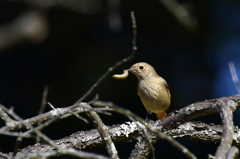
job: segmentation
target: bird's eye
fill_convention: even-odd
[[[142,70],[142,69],[145,67],[141,66],[138,68]]]

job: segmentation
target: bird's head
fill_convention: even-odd
[[[147,63],[143,62],[139,62],[141,63],[137,63],[133,65],[132,65],[130,69],[128,69],[126,70],[136,75],[139,80],[144,79],[149,77],[153,77],[157,75],[158,77],[158,75],[153,67]]]

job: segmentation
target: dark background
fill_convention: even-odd
[[[172,96],[172,102],[168,112],[181,108],[191,103],[208,99],[237,94],[237,90],[233,84],[228,66],[229,60],[234,62],[238,73],[240,73],[240,2],[235,0],[230,1],[222,0],[206,1],[202,0],[188,1],[180,0],[179,3],[190,8],[190,15],[196,18],[197,23],[194,28],[190,29],[180,23],[173,14],[169,12],[163,4],[156,0],[123,0],[114,6],[113,2],[100,0],[94,1],[81,0],[77,1],[72,0],[73,5],[67,8],[65,4],[57,3],[49,7],[40,7],[46,17],[49,27],[49,32],[45,39],[38,42],[25,41],[16,43],[1,50],[0,55],[0,102],[7,107],[14,107],[15,112],[24,119],[37,115],[41,104],[42,94],[45,85],[49,86],[48,101],[56,107],[65,107],[71,105],[81,97],[97,80],[108,68],[131,53],[132,29],[131,24],[130,11],[134,11],[137,22],[137,50],[135,58],[119,67],[100,84],[90,96],[83,101],[88,102],[98,93],[101,100],[110,101],[125,108],[129,109],[145,119],[146,112],[136,92],[137,78],[131,74],[127,79],[119,81],[112,78],[112,74],[121,73],[123,69],[127,69],[134,63],[144,61],[154,66],[157,72],[168,82]],[[72,117],[53,124],[43,132],[53,139],[58,139],[77,131],[93,129],[93,124],[87,124],[73,117]],[[0,1],[0,27],[9,23],[25,12],[39,8],[28,1]],[[207,158],[207,154],[214,154],[218,144],[196,142],[183,139],[178,140],[200,158]],[[157,158],[185,158],[180,152],[164,141],[159,140],[155,147]],[[119,124],[129,120],[118,114],[113,114],[112,116],[100,115],[106,125]],[[1,151],[8,152],[13,150],[16,138],[1,136],[0,141]],[[121,158],[127,158],[134,147],[134,143],[116,143]],[[220,124],[219,115],[197,118],[203,122]],[[106,154],[105,147],[94,148],[94,152]],[[22,148],[29,144],[34,144],[34,140],[24,140],[21,146]],[[234,115],[235,125],[240,125],[238,120],[237,111]],[[155,120],[155,115],[150,117]],[[47,106],[46,111],[51,109]],[[64,156],[60,158],[70,158]]]

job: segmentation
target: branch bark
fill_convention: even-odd
[[[228,107],[230,111],[234,111],[239,107],[240,95],[234,95],[236,96],[225,97],[217,99],[209,100],[204,101],[195,103],[188,106],[172,113],[169,117],[161,121],[150,121],[148,124],[157,129],[160,130],[166,134],[175,138],[185,138],[202,141],[209,142],[220,142],[222,137],[222,126],[210,124],[206,124],[199,122],[190,122],[182,123],[188,120],[198,117],[198,113],[202,115],[209,115],[213,113],[217,113],[217,107],[224,105],[224,107]],[[68,137],[54,141],[54,144],[60,147],[65,148],[71,148],[82,149],[99,146],[104,144],[103,140],[96,129],[92,130],[86,131],[81,131],[73,134]],[[113,142],[117,142],[130,140],[137,139],[140,135],[142,128],[135,122],[128,122],[113,126],[108,126],[109,133],[111,137]],[[53,151],[53,147],[47,144],[41,144],[39,143],[32,146],[27,147],[19,151],[17,154],[39,152],[39,153]],[[235,146],[240,147],[240,130],[236,127],[234,128],[233,143]],[[165,125],[169,123],[168,127]],[[185,117],[187,119],[182,119]],[[155,139],[153,135],[153,139]]]
[[[218,159],[225,159],[228,152],[231,147],[233,138],[233,119],[232,110],[231,112],[230,107],[227,106],[226,103],[222,102],[221,106],[218,106],[219,111],[221,119],[222,119],[223,129],[223,133],[221,141],[221,143],[217,149],[216,154],[215,152],[215,157]]]
[[[207,100],[201,102],[197,102],[189,105],[179,110],[177,110],[171,113],[170,114],[168,117],[162,120],[159,120],[156,125],[157,126],[163,130],[169,130],[181,124],[201,116],[209,115],[213,114],[218,113],[218,109],[217,106],[222,106],[223,104],[230,108],[231,111],[234,111],[240,107],[240,96],[239,94],[231,96],[219,98],[215,99]]]
[[[105,146],[107,150],[109,155],[114,159],[119,159],[118,152],[113,142],[112,141],[111,137],[108,131],[108,129],[99,116],[96,112],[92,110],[87,113],[89,117],[92,121],[95,127],[98,131],[102,139],[105,143]],[[90,107],[89,105],[90,109],[93,109]]]
[[[174,129],[164,132],[166,134],[175,138],[184,138],[197,141],[208,142],[220,143],[222,136],[222,127],[219,125],[207,124],[200,122],[193,121],[195,122],[187,122],[180,125]],[[67,137],[54,141],[54,143],[60,147],[65,148],[71,148],[82,149],[100,146],[104,144],[104,142],[96,129],[85,131],[80,131],[73,134]],[[140,135],[139,132],[141,131],[136,122],[127,122],[125,123],[108,127],[109,131],[111,137],[113,142],[120,142],[127,141],[135,139],[140,141],[140,138],[136,138]],[[38,152],[40,153],[52,151],[55,149],[47,144],[39,143],[34,145],[27,147],[19,151],[17,155],[20,155],[26,153],[31,153]],[[240,147],[240,129],[235,126],[233,139],[233,143],[236,147]],[[156,122],[150,121],[151,125],[156,124]],[[154,139],[154,135],[150,135],[150,139]],[[7,156],[11,156],[10,152]],[[155,140],[150,140],[153,141]]]

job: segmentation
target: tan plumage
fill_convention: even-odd
[[[152,66],[144,62],[140,62],[133,65],[132,66],[128,71],[136,75],[138,79],[138,91],[137,93],[141,100],[148,113],[156,113],[156,115],[157,119],[161,119],[167,116],[166,112],[165,112],[168,108],[170,104],[170,98],[171,98],[167,82],[161,77],[160,77]]]

